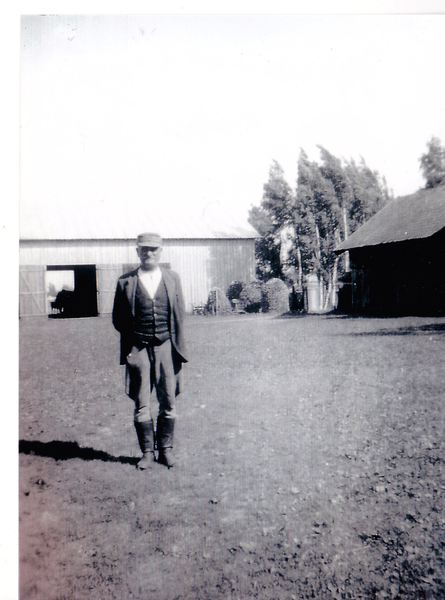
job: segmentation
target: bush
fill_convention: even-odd
[[[227,291],[227,297],[230,302],[232,302],[232,300],[239,299],[241,293],[245,286],[246,285],[242,282],[238,281],[233,281],[230,285]]]
[[[210,290],[206,307],[206,312],[214,314],[226,314],[231,312],[231,304],[226,296],[223,291],[219,288],[215,287]]]
[[[284,282],[281,279],[275,278],[265,282],[263,293],[265,297],[265,302],[270,312],[277,312],[281,314],[284,313],[289,312],[289,299],[290,291]]]
[[[262,284],[259,280],[255,280],[248,284],[244,287],[241,293],[239,298],[242,308],[247,312],[251,313],[255,313],[259,312],[265,309],[263,295]]]

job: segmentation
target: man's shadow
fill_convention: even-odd
[[[77,458],[88,461],[93,460],[100,460],[106,462],[115,462],[125,464],[136,465],[139,459],[136,457],[115,457],[103,451],[96,450],[90,447],[86,448],[80,447],[77,442],[65,442],[56,440],[49,442],[19,440],[19,453],[29,455],[33,455],[52,458],[56,460],[67,460]]]

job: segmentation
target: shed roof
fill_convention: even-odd
[[[351,249],[430,237],[445,227],[445,185],[430,189],[422,189],[411,195],[397,198],[390,202],[337,247],[335,251],[339,253]]]

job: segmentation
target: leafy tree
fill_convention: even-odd
[[[297,182],[295,195],[285,180],[282,168],[275,160],[270,169],[268,182],[264,186],[264,193],[260,207],[252,207],[248,219],[262,236],[257,245],[258,277],[264,281],[274,277],[291,281],[295,289],[300,290],[304,276],[315,272],[320,282],[320,306],[333,305],[338,275],[349,269],[347,257],[339,259],[334,251],[335,247],[385,204],[390,197],[385,180],[367,166],[363,158],[359,164],[337,158],[320,145],[320,163],[310,160],[302,148],[299,156]],[[291,249],[283,247],[283,243],[290,240]],[[280,247],[285,250],[280,257]]]
[[[261,234],[262,238],[256,242],[257,274],[261,280],[267,280],[273,277],[282,277],[280,258],[280,245],[277,233],[283,224],[291,220],[293,199],[292,191],[284,177],[284,171],[278,162],[274,160],[270,168],[268,181],[263,187],[263,197],[260,207],[252,207],[249,212],[248,222]]]
[[[426,188],[432,188],[444,183],[445,183],[445,147],[441,145],[440,139],[434,136],[433,136],[427,144],[428,151],[419,159],[423,176],[426,181]]]
[[[322,166],[308,160],[306,153],[302,150],[299,156],[295,215],[296,229],[296,259],[303,276],[312,272],[316,273],[320,282],[320,296],[325,285],[329,291],[333,284],[333,274],[338,260],[333,250],[339,241],[340,207],[335,185],[340,185],[340,177],[341,173],[338,169],[339,165],[329,153],[322,155],[325,160]],[[325,304],[325,299],[320,297],[321,305]]]
[[[293,194],[291,189],[284,177],[284,170],[275,159],[269,171],[269,180],[264,186],[263,198],[262,203],[262,208],[270,215],[275,231],[291,220],[293,200]]]
[[[362,157],[360,163],[356,164],[354,160],[347,161],[345,165],[345,170],[351,189],[352,194],[348,214],[350,232],[352,233],[378,211],[391,199],[392,195],[388,189],[385,178],[380,176],[377,171],[372,171],[367,165]]]
[[[330,153],[322,146],[318,146],[320,151],[322,163],[320,169],[322,176],[332,184],[334,195],[330,198],[331,212],[335,221],[334,227],[336,236],[338,242],[340,239],[340,229],[343,229],[343,238],[347,238],[349,234],[349,227],[348,214],[352,199],[352,190],[350,182],[341,160]]]

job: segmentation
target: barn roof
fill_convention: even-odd
[[[95,206],[95,210],[86,214],[82,211],[68,214],[62,210],[52,215],[38,211],[33,214],[32,219],[20,220],[20,237],[21,241],[54,240],[125,240],[136,239],[137,235],[144,231],[155,231],[160,233],[164,239],[253,239],[260,236],[245,219],[238,215],[220,211],[208,211],[204,214],[176,214],[173,210],[169,214],[151,211],[144,214],[124,208],[120,214],[108,212]]]
[[[389,203],[337,247],[335,251],[339,253],[351,249],[430,237],[445,227],[445,185],[430,189],[422,189],[411,195],[397,198]]]

